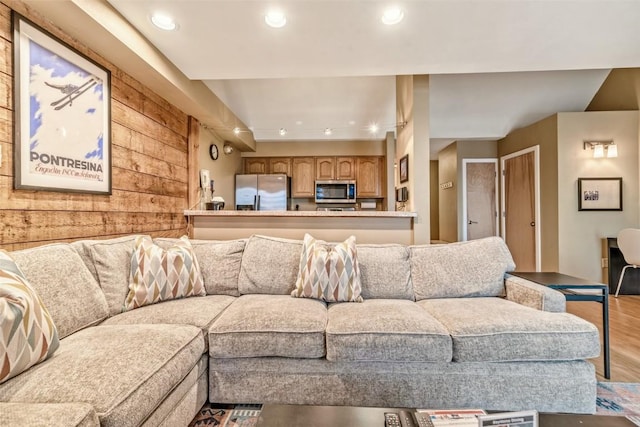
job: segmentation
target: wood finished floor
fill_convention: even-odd
[[[610,382],[640,382],[640,295],[620,295],[617,299],[611,295],[609,299],[610,354],[611,360],[611,377]],[[596,302],[567,302],[567,312],[571,313],[592,322],[600,329],[602,338],[602,306]],[[606,381],[604,377],[603,352],[599,358],[590,360],[595,364],[598,381]]]

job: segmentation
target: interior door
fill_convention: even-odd
[[[465,182],[466,189],[465,193],[466,201],[466,236],[463,236],[464,240],[471,240],[498,235],[497,214],[497,160],[473,160],[467,159],[464,163],[465,173],[466,177]]]
[[[504,237],[515,262],[517,271],[535,271],[539,270],[537,263],[536,230],[538,226],[536,219],[536,184],[535,151],[528,151],[521,154],[503,159],[504,211]]]

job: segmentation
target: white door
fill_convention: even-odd
[[[498,168],[498,159],[463,159],[463,198],[463,216],[465,223],[463,230],[463,240],[471,240],[498,235],[498,184],[497,180]]]

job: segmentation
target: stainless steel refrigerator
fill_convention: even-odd
[[[289,178],[284,174],[259,175],[253,174],[235,175],[235,202],[237,210],[285,211],[287,210],[290,188]]]

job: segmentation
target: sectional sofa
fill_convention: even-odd
[[[0,425],[129,426],[186,426],[207,400],[218,403],[273,403],[401,407],[478,407],[491,410],[525,410],[584,413],[595,413],[596,385],[594,366],[585,359],[597,357],[601,348],[597,327],[566,312],[563,294],[507,274],[515,267],[505,244],[499,237],[446,245],[356,245],[363,302],[327,303],[319,299],[291,297],[300,268],[303,242],[262,236],[230,241],[191,241],[202,274],[206,295],[167,301],[124,311],[136,235],[121,238],[48,245],[9,253],[49,311],[58,331],[61,345],[51,357],[0,384]],[[164,249],[173,246],[177,239],[155,238],[153,242]]]

